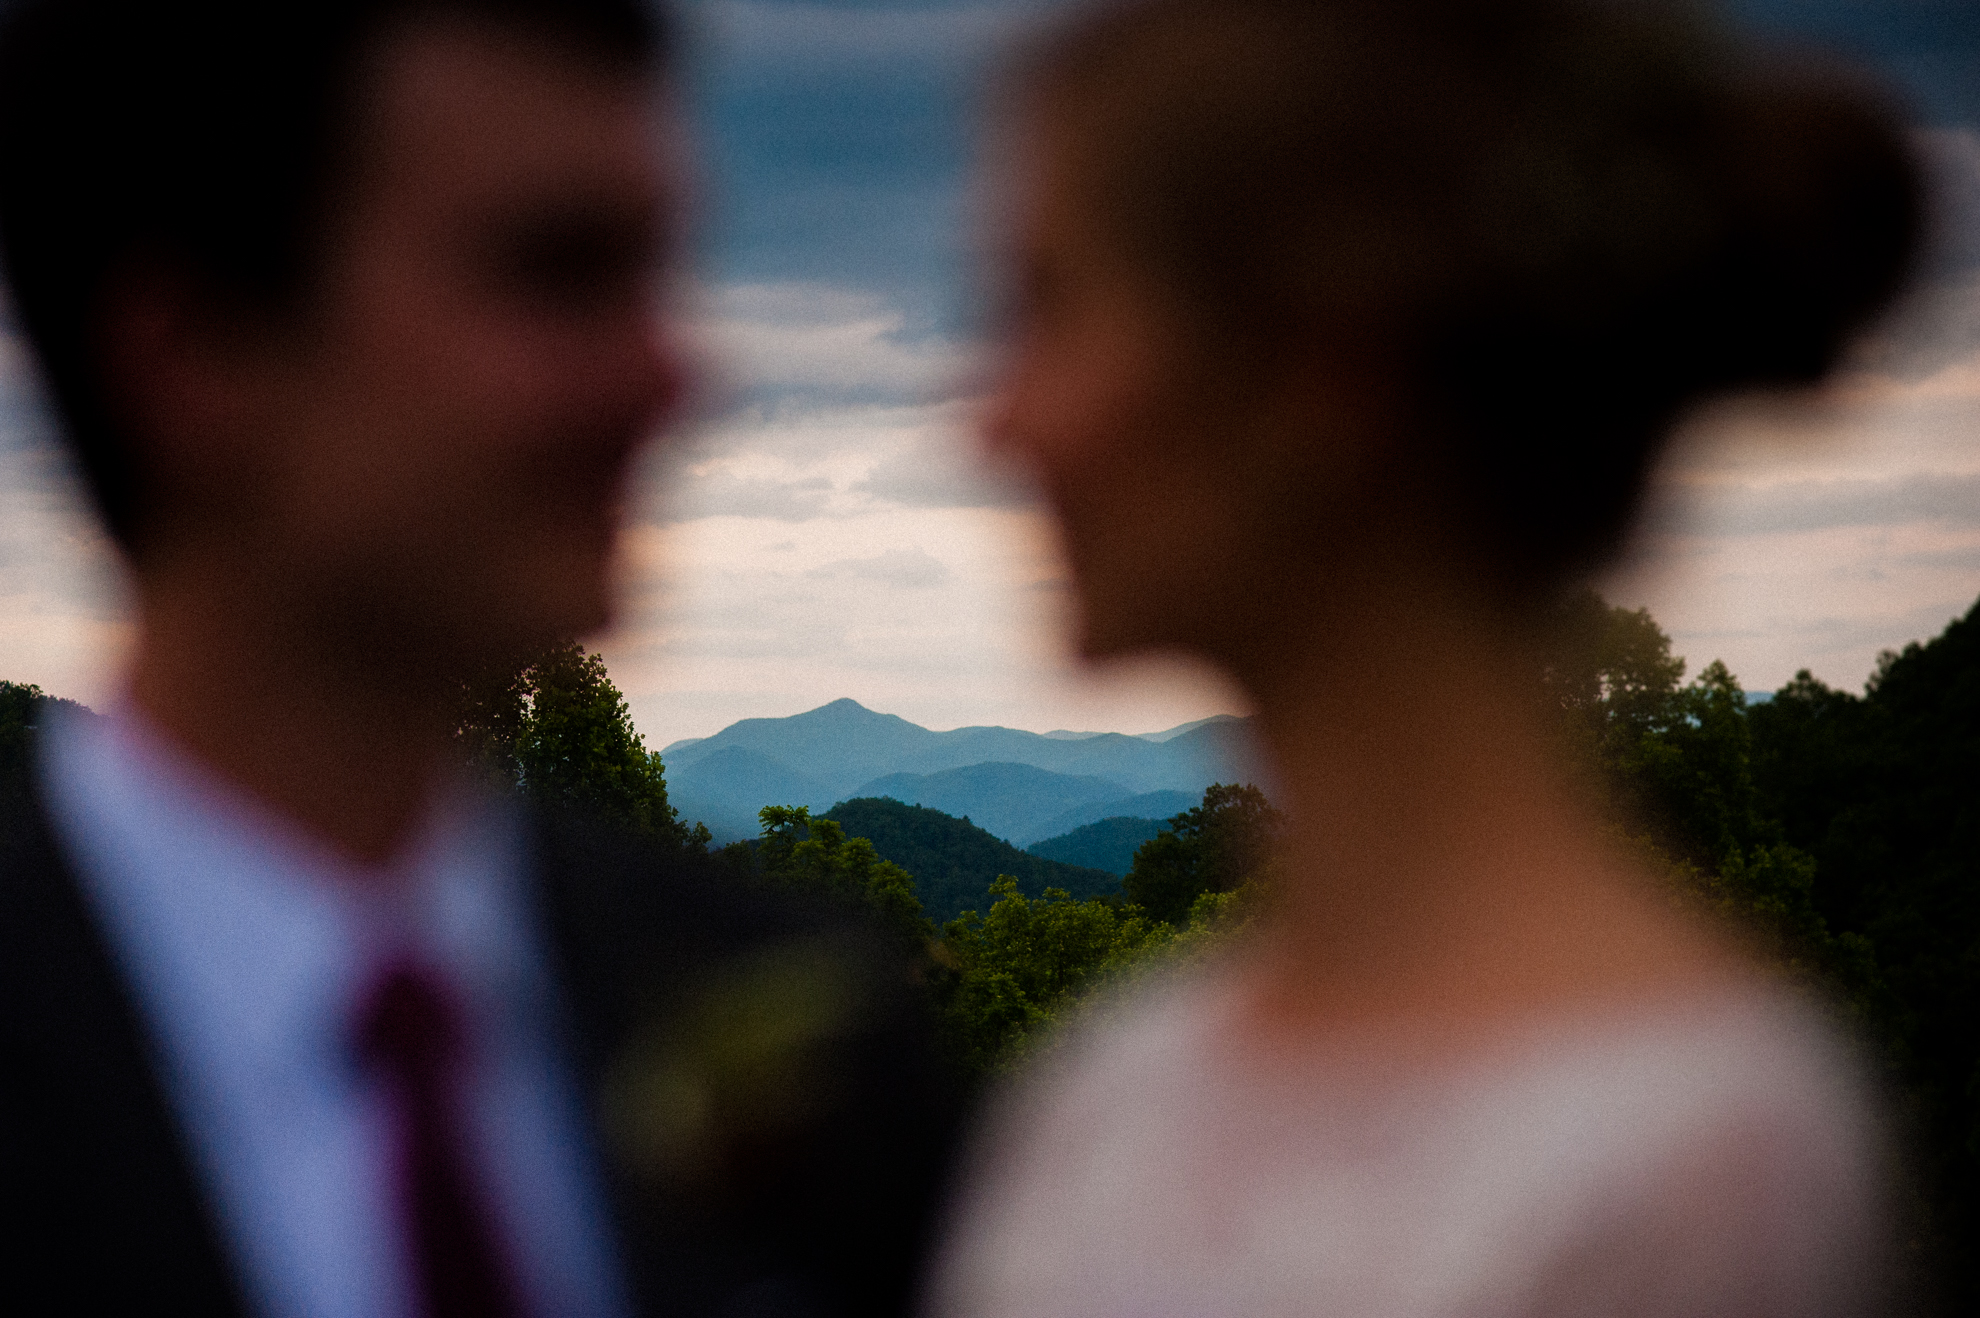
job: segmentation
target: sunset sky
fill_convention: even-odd
[[[939,728],[970,724],[1149,731],[1240,706],[1208,675],[1161,664],[1083,673],[1061,655],[1062,570],[1024,490],[976,470],[968,427],[979,380],[981,203],[971,185],[979,75],[999,45],[1057,7],[1049,4],[796,4],[725,1],[687,6],[692,64],[685,94],[701,144],[694,321],[710,373],[704,419],[654,452],[626,552],[623,618],[600,644],[651,745],[712,733],[739,717],[791,715],[841,696]],[[1696,420],[1667,465],[1634,560],[1603,586],[1615,602],[1649,606],[1694,666],[1722,657],[1750,690],[1773,689],[1803,666],[1835,685],[1860,686],[1879,650],[1933,634],[1980,596],[1980,8],[1962,0],[1742,0],[1741,20],[1871,66],[1910,108],[1943,196],[1937,244],[1918,289],[1820,400],[1739,400]],[[0,675],[96,703],[114,694],[118,649],[129,632],[113,561],[66,479],[17,348],[0,351]]]

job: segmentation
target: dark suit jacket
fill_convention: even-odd
[[[932,1049],[924,1012],[896,954],[858,927],[739,888],[737,882],[570,823],[542,819],[535,831],[540,912],[563,983],[568,1052],[594,1105],[597,1152],[616,1212],[620,1251],[647,1314],[869,1317],[905,1310],[941,1188],[958,1116],[957,1092]],[[194,1174],[131,998],[36,802],[0,812],[0,1234],[0,1308],[38,1313],[231,1315],[244,1312],[242,1293],[205,1189]]]

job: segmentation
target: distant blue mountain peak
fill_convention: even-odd
[[[878,714],[848,697],[841,697],[796,717],[812,717],[829,714],[842,716],[861,715],[884,718],[894,718],[899,716]]]
[[[753,835],[757,810],[767,805],[806,805],[818,810],[859,795],[890,796],[973,819],[995,834],[1022,843],[1112,815],[1167,816],[1197,798],[1212,781],[1250,781],[1249,721],[1223,715],[1143,737],[1109,733],[1052,736],[1000,726],[959,727],[940,733],[845,697],[793,716],[744,719],[709,737],[675,742],[664,748],[671,799],[685,820],[704,819],[720,840]]]

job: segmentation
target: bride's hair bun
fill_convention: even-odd
[[[1809,381],[1827,372],[1847,336],[1896,290],[1911,251],[1921,209],[1914,166],[1904,140],[1886,117],[1836,84],[1805,76],[1757,80],[1731,94],[1718,170],[1728,217],[1719,262],[1725,316],[1715,340],[1723,373],[1730,381]]]
[[[1231,335],[1297,335],[1303,326],[1377,323],[1406,346],[1459,510],[1514,581],[1540,587],[1613,551],[1630,521],[1655,454],[1677,415],[1702,396],[1739,387],[1813,382],[1833,365],[1850,335],[1894,293],[1911,257],[1921,210],[1919,176],[1898,121],[1875,99],[1840,79],[1768,65],[1680,5],[1621,0],[1144,0],[1088,14],[1039,51],[1025,78],[1030,102],[1085,150],[1085,185],[1120,237]]]

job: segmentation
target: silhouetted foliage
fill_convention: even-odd
[[[87,717],[93,713],[75,701],[45,695],[38,686],[0,680],[0,833],[12,836],[28,808],[34,734],[51,711],[60,708]]]
[[[661,757],[646,748],[621,694],[609,678],[602,658],[572,641],[551,647],[514,668],[461,686],[457,737],[468,757],[492,775],[542,803],[582,811],[674,846],[695,851],[705,850],[710,838],[707,828],[682,822],[668,800]]]
[[[1918,1170],[1915,1263],[1941,1280],[1949,1312],[1980,1308],[1980,979],[1980,604],[1935,640],[1884,655],[1861,697],[1829,688],[1804,670],[1765,703],[1749,704],[1725,666],[1714,662],[1690,685],[1648,613],[1611,609],[1590,593],[1567,605],[1545,687],[1563,710],[1564,738],[1625,833],[1633,834],[1682,900],[1706,904],[1746,926],[1787,969],[1824,982],[1848,1005],[1900,1095]]]
[[[1133,866],[1121,884],[1127,900],[1145,909],[1152,919],[1172,923],[1184,921],[1201,893],[1232,893],[1263,866],[1277,842],[1284,821],[1258,788],[1252,785],[1214,784],[1206,790],[1201,804],[1172,818],[1169,827],[1136,850]]]
[[[1690,685],[1681,684],[1686,662],[1670,654],[1670,641],[1646,611],[1611,608],[1592,592],[1582,592],[1563,606],[1543,675],[1544,688],[1559,706],[1570,762],[1598,771],[1595,786],[1614,817],[1648,833],[1673,857],[1708,867],[1734,849],[1779,841],[1779,827],[1759,814],[1752,781],[1745,695],[1724,665],[1714,660]]]
[[[1939,1257],[1951,1313],[1980,1309],[1980,604],[1935,639],[1884,655],[1861,697],[1830,689],[1805,672],[1748,715],[1753,730],[1756,793],[1763,809],[1778,819],[1787,841],[1813,857],[1815,903],[1829,923],[1867,938],[1886,996],[1872,1003],[1874,1031],[1899,1077],[1914,1135],[1925,1202],[1924,1235]]]
[[[767,806],[760,811],[762,830],[758,840],[728,844],[719,858],[735,872],[797,889],[810,895],[859,909],[918,953],[924,951],[936,930],[924,914],[914,880],[902,867],[880,857],[869,838],[847,836],[841,824],[801,806]]]
[[[0,680],[0,788],[9,800],[24,789],[23,785],[30,770],[30,739],[37,722],[37,706],[45,697],[37,686]]]
[[[1764,810],[1754,774],[1755,746],[1746,696],[1724,663],[1713,661],[1689,684],[1682,682],[1685,662],[1670,654],[1670,641],[1646,611],[1611,608],[1592,592],[1582,592],[1562,606],[1542,675],[1543,689],[1559,710],[1566,755],[1620,831],[1632,837],[1647,864],[1665,874],[1675,895],[1691,904],[1704,904],[1745,927],[1778,962],[1799,973],[1824,979],[1865,1015],[1882,991],[1870,946],[1859,932],[1832,930],[1816,899],[1815,860],[1788,841],[1779,820]]]

